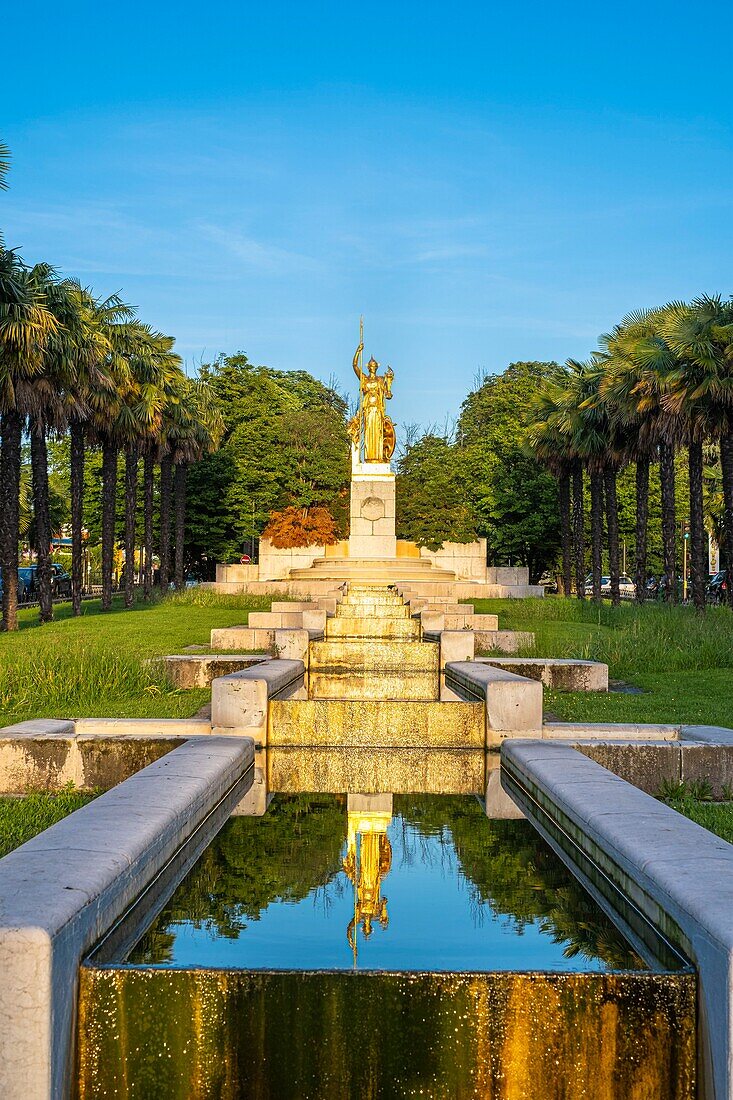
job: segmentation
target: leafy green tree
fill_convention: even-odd
[[[476,529],[474,513],[466,491],[465,455],[462,449],[445,437],[427,433],[405,448],[397,463],[396,497],[397,501],[396,525],[398,538],[406,539],[434,551],[439,549],[445,541],[464,543],[475,541]]]
[[[502,374],[488,377],[463,402],[458,425],[458,442],[465,453],[466,491],[476,518],[477,533],[487,538],[489,559],[497,564],[522,563],[529,567],[531,579],[537,579],[546,568],[555,564],[560,546],[560,519],[555,481],[534,456],[526,454],[523,448],[526,431],[534,418],[533,399],[545,381],[557,379],[560,369],[556,363],[519,362],[510,365]]]
[[[243,353],[202,366],[200,379],[209,385],[222,411],[225,428],[220,450],[191,466],[189,474],[186,549],[191,563],[222,561],[240,554],[265,527],[272,513],[290,507],[306,510],[322,505],[335,517],[341,537],[348,532],[349,441],[346,432],[346,403],[336,391],[303,371],[284,372],[251,364]]]

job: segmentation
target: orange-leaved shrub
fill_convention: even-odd
[[[270,514],[269,522],[261,535],[277,548],[290,548],[317,545],[331,545],[340,541],[335,518],[325,506],[317,505],[307,509],[298,508],[292,506]]]

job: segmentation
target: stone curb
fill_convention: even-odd
[[[253,767],[254,751],[251,739],[206,739],[187,743],[45,831],[0,860],[0,1092],[4,1100],[53,1100],[70,1095],[72,1086],[74,1025],[79,964],[84,955],[121,915],[219,802],[224,799],[217,829],[229,813],[226,796]]]

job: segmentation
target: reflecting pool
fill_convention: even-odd
[[[278,794],[262,818],[232,817],[182,882],[128,958],[130,964],[148,966],[313,970],[318,969],[492,971],[520,970],[595,971],[645,968],[615,927],[526,821],[488,821],[480,803],[472,796]]]

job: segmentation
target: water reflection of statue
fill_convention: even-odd
[[[355,448],[365,462],[389,462],[394,451],[396,439],[394,425],[386,413],[386,401],[392,397],[392,382],[394,375],[389,366],[382,377],[377,373],[379,365],[373,357],[368,361],[366,374],[362,368],[363,341],[361,340],[353,359],[353,369],[360,383],[360,411],[349,421],[348,430]]]
[[[378,921],[383,930],[388,927],[387,898],[382,896],[381,889],[382,880],[390,871],[392,854],[390,841],[387,836],[387,828],[392,815],[382,812],[366,813],[349,811],[347,847],[343,863],[343,869],[354,886],[354,915],[347,928],[347,938],[356,959],[357,942],[356,935],[358,927],[362,925],[364,938],[368,940],[373,930],[373,922]]]

